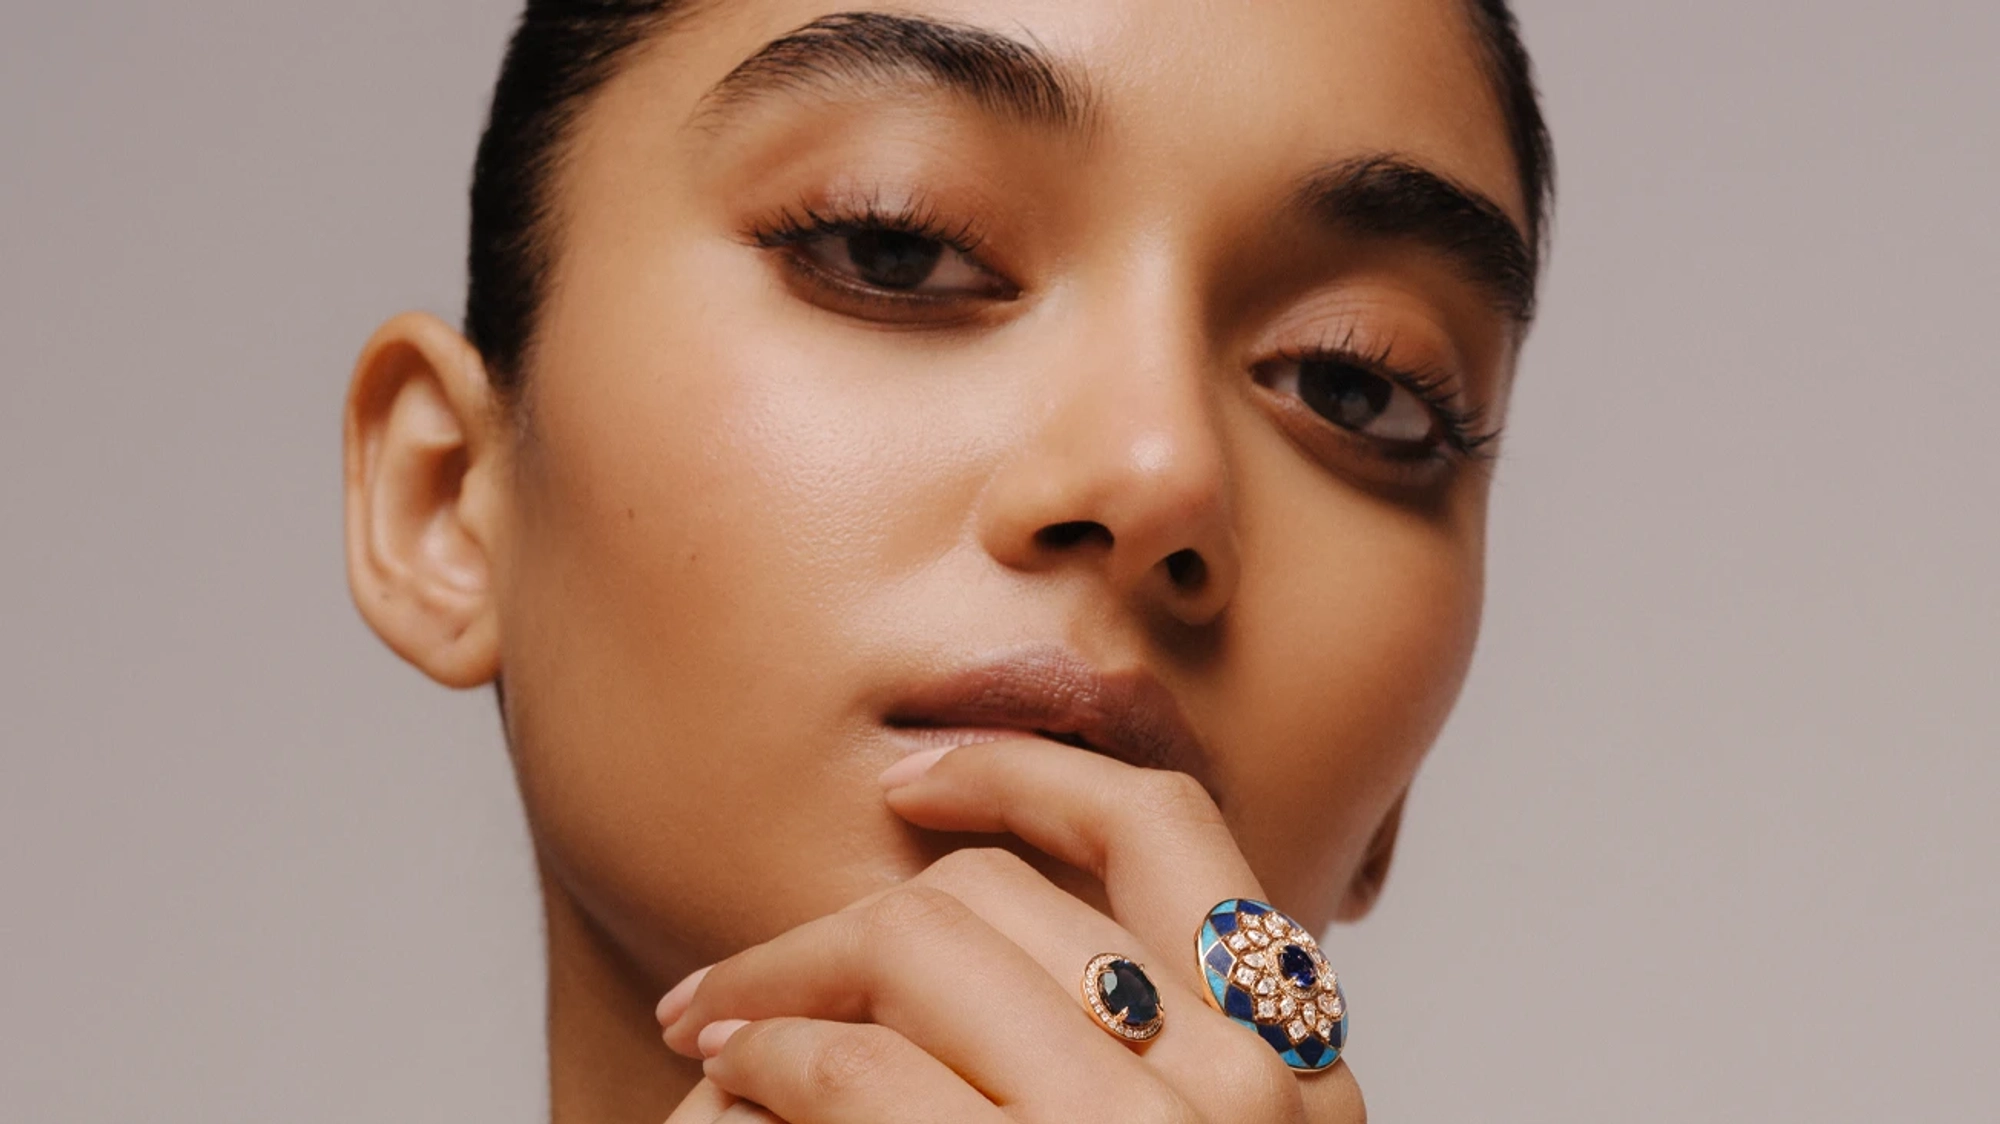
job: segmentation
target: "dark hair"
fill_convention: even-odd
[[[620,61],[686,7],[686,0],[528,0],[503,60],[473,172],[465,334],[483,356],[496,389],[509,396],[518,390],[527,364],[546,277],[554,260],[553,184],[575,123],[594,93],[614,74]]]
[[[1549,242],[1549,216],[1555,192],[1555,168],[1553,146],[1541,109],[1532,65],[1508,0],[1472,0],[1471,7],[1476,29],[1485,52],[1489,76],[1498,95],[1524,197],[1532,262],[1538,273]]]
[[[683,0],[529,0],[504,58],[476,159],[472,187],[465,333],[486,361],[494,386],[505,398],[515,395],[529,366],[537,316],[545,296],[545,282],[554,259],[553,184],[574,125],[593,94],[615,73],[620,62],[636,47],[704,4]],[[1506,122],[1528,210],[1528,237],[1539,261],[1553,187],[1552,147],[1540,110],[1529,59],[1507,0],[1468,0]]]

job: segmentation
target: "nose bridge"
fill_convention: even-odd
[[[1056,400],[1060,420],[1095,464],[1095,482],[1105,514],[1123,524],[1127,535],[1141,540],[1212,513],[1227,501],[1228,465],[1216,405],[1208,344],[1200,330],[1199,312],[1163,285],[1153,285],[1148,292],[1129,286],[1121,299],[1088,316],[1088,344],[1076,352],[1079,363]]]
[[[1096,542],[1105,576],[1120,593],[1165,597],[1190,622],[1212,614],[1230,595],[1237,569],[1230,463],[1212,370],[1213,358],[1198,304],[1169,268],[1155,264],[1143,278],[1128,274],[1100,285],[1070,308],[1066,330],[1049,333],[1047,346],[1036,349],[1044,376],[1031,380],[1044,397],[1023,440],[989,485],[983,522],[989,553],[1020,569],[1051,565],[1061,556]]]

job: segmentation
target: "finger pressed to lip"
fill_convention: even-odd
[[[910,823],[941,831],[1011,833],[1037,849],[1102,881],[1115,919],[1156,949],[1187,948],[1208,910],[1218,901],[1236,897],[1261,897],[1263,891],[1206,788],[1186,774],[1135,767],[1097,754],[1031,737],[959,747],[911,769],[886,795],[890,807]]]
[[[893,789],[909,783],[920,777],[945,756],[960,747],[954,744],[912,753],[898,760],[880,775],[879,781],[886,789]]]

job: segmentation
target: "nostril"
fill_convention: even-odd
[[[1205,582],[1207,570],[1206,564],[1199,554],[1191,549],[1185,549],[1167,557],[1166,564],[1171,578],[1176,585],[1190,589],[1198,588]]]
[[[1045,527],[1037,533],[1037,540],[1044,546],[1065,548],[1096,534],[1108,541],[1112,538],[1109,530],[1101,524],[1091,521],[1073,521]]]

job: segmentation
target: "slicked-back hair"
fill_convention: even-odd
[[[473,170],[465,333],[483,357],[495,389],[506,400],[515,399],[532,364],[536,327],[557,253],[555,185],[576,124],[597,92],[637,47],[694,12],[728,0],[529,0],[504,56]],[[1527,208],[1528,237],[1538,268],[1553,194],[1553,156],[1528,57],[1507,0],[1466,0],[1506,124]]]
[[[523,380],[546,283],[555,256],[554,185],[576,123],[594,95],[635,47],[665,29],[687,0],[528,0],[504,57],[473,171],[465,334],[483,356],[496,389],[511,397]]]

